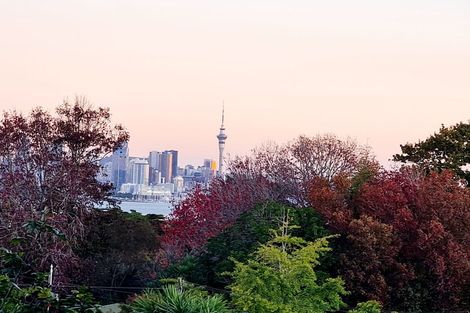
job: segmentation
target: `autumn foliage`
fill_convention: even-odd
[[[352,193],[353,181],[338,177],[331,183],[318,179],[311,186],[310,200],[313,206],[321,213],[330,229],[342,235],[341,261],[339,271],[344,278],[348,287],[358,299],[376,299],[392,307],[400,307],[409,310],[411,305],[436,309],[449,308],[459,308],[465,299],[465,290],[470,284],[470,190],[450,171],[425,175],[415,169],[405,168],[399,171],[382,172],[366,181]]]
[[[272,183],[272,187],[281,198],[298,207],[305,207],[309,206],[308,196],[309,192],[309,185],[312,180],[319,178],[329,181],[338,176],[352,177],[364,167],[377,168],[378,164],[367,146],[363,146],[351,139],[341,139],[331,134],[311,136],[300,136],[286,144],[280,145],[273,143],[254,149],[252,155],[244,158],[237,158],[229,164],[229,171],[243,177],[252,177],[258,175]]]
[[[181,258],[185,254],[203,248],[207,240],[219,234],[225,229],[233,224],[241,214],[251,209],[257,204],[269,201],[276,201],[302,207],[308,206],[308,187],[311,180],[316,177],[321,177],[328,181],[341,174],[350,177],[366,164],[376,164],[366,147],[361,146],[352,140],[342,140],[332,135],[319,135],[314,137],[301,136],[289,143],[281,146],[272,144],[254,150],[252,156],[235,158],[229,164],[229,175],[226,180],[217,179],[205,190],[197,188],[184,200],[178,204],[167,221],[163,243],[165,256],[161,259],[173,260]]]
[[[189,196],[176,206],[164,227],[164,235],[162,239],[163,250],[159,260],[163,262],[178,260],[186,254],[202,249],[209,239],[217,235],[234,223],[241,214],[254,207],[254,205],[271,199],[272,195],[269,182],[263,178],[232,177],[226,180],[218,179],[213,180],[209,188],[205,189],[199,186],[189,194]]]
[[[40,108],[35,109],[27,116],[14,112],[4,114],[0,121],[0,246],[26,253],[24,257],[34,271],[47,270],[51,264],[57,266],[58,279],[65,279],[77,265],[78,261],[73,249],[85,232],[84,221],[95,205],[107,199],[111,186],[97,181],[96,177],[100,169],[98,162],[101,157],[111,152],[128,139],[128,133],[119,125],[111,126],[109,109],[102,108],[94,108],[83,98],[76,98],[74,102],[66,101],[58,107],[55,116]]]
[[[468,307],[470,283],[470,190],[464,181],[450,171],[435,172],[413,167],[404,167],[400,170],[388,171],[381,169],[367,149],[349,141],[342,141],[331,135],[311,137],[301,137],[284,146],[271,145],[255,150],[252,156],[233,159],[229,166],[231,174],[226,181],[217,179],[205,190],[198,188],[177,206],[164,227],[163,250],[160,260],[173,261],[181,259],[185,255],[203,253],[208,240],[217,236],[237,221],[241,214],[253,209],[256,204],[272,201],[298,208],[310,206],[320,214],[327,228],[331,233],[341,235],[333,244],[334,250],[329,269],[330,276],[340,275],[345,281],[347,289],[351,291],[349,298],[350,303],[374,299],[384,304],[386,308],[405,311],[425,312],[431,310],[462,310]]]
[[[54,115],[39,108],[27,116],[14,112],[5,113],[0,121],[0,246],[3,253],[22,256],[22,271],[30,275],[47,270],[51,264],[56,266],[56,282],[72,282],[75,277],[94,284],[104,281],[114,286],[125,285],[127,281],[144,285],[148,279],[166,275],[162,267],[171,265],[181,273],[201,263],[199,274],[214,277],[199,280],[204,284],[216,284],[219,288],[231,283],[228,279],[220,280],[220,270],[233,268],[234,255],[249,260],[251,254],[269,233],[268,228],[276,222],[278,213],[288,207],[301,229],[297,235],[308,241],[327,233],[340,235],[332,237],[332,253],[324,256],[318,278],[321,282],[330,277],[341,277],[350,295],[344,300],[349,304],[373,299],[379,301],[386,309],[410,312],[450,311],[467,310],[470,306],[470,192],[461,165],[467,164],[466,145],[466,125],[450,129],[451,134],[440,148],[448,147],[448,138],[460,140],[447,164],[440,167],[429,161],[428,152],[421,154],[424,144],[411,147],[418,159],[408,160],[418,166],[389,171],[381,168],[368,149],[351,140],[341,140],[332,135],[302,136],[284,145],[268,145],[254,150],[251,156],[234,158],[228,165],[228,175],[224,179],[216,178],[206,187],[199,186],[178,204],[160,228],[160,219],[153,222],[135,214],[125,216],[116,211],[95,215],[93,208],[104,201],[114,201],[109,197],[112,186],[97,181],[100,159],[128,140],[128,133],[119,125],[111,126],[109,109],[91,107],[84,99],[78,98],[73,102],[63,102]],[[429,141],[440,146],[440,134]],[[80,264],[90,270],[77,275]],[[1,261],[0,270],[4,272],[7,263]],[[15,275],[15,283],[22,283],[21,276]],[[149,257],[157,253],[157,263]],[[129,228],[129,232],[122,233],[122,227]],[[439,152],[434,161],[439,162]],[[219,269],[209,269],[215,264]],[[131,241],[122,240],[123,235]]]

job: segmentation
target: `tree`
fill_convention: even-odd
[[[447,169],[451,170],[470,183],[470,123],[464,123],[462,122],[449,127],[441,126],[438,133],[435,133],[425,140],[415,144],[409,143],[404,145],[400,145],[402,153],[393,155],[393,160],[399,162],[416,164],[428,171],[441,171]]]
[[[81,260],[82,265],[79,274],[74,276],[74,280],[83,284],[97,286],[122,287],[128,291],[132,291],[129,287],[145,287],[148,281],[155,278],[158,270],[153,259],[160,246],[159,239],[161,235],[161,225],[163,221],[163,215],[142,215],[134,211],[127,213],[115,208],[111,210],[98,210],[91,218],[86,221],[87,233],[76,250]],[[94,290],[95,296],[108,302],[118,302],[124,300],[128,295],[116,288],[116,292],[108,291]]]
[[[229,174],[226,180],[214,179],[208,189],[196,188],[189,196],[176,206],[164,228],[164,235],[162,239],[163,249],[159,259],[166,263],[180,259],[187,254],[201,250],[209,239],[215,237],[234,223],[240,215],[252,209],[257,205],[270,201],[286,204],[296,207],[308,207],[308,187],[313,179],[320,177],[329,180],[339,175],[352,176],[366,167],[374,169],[378,166],[368,149],[359,145],[353,140],[341,140],[332,135],[319,135],[311,138],[303,136],[284,146],[271,145],[256,150],[251,157],[236,158],[229,163]]]
[[[209,239],[215,237],[234,223],[240,215],[253,208],[256,204],[265,202],[271,198],[269,183],[263,179],[251,179],[244,177],[231,177],[226,180],[214,179],[206,190],[198,186],[183,200],[173,210],[168,220],[163,227],[164,234],[162,238],[162,250],[159,258],[161,262],[168,263],[180,259],[187,254],[196,252],[203,248]]]
[[[338,183],[332,184],[320,180],[311,186],[311,204],[322,215],[331,231],[341,234],[338,251],[340,258],[339,274],[344,278],[348,289],[352,291],[353,298],[360,301],[371,298],[381,301],[387,308],[419,312],[468,309],[468,290],[470,282],[470,191],[451,171],[433,172],[426,175],[414,168],[404,168],[399,171],[383,171],[362,181],[358,186],[353,184],[354,180],[337,179]]]
[[[229,166],[229,172],[235,174],[239,177],[252,177],[258,175],[268,180],[279,195],[294,206],[308,206],[308,197],[309,185],[312,180],[319,178],[329,181],[340,175],[350,177],[354,175],[361,169],[365,167],[377,168],[378,164],[372,156],[368,147],[362,146],[352,139],[342,140],[331,134],[317,135],[312,137],[300,136],[294,140],[284,145],[271,144],[255,149],[252,156],[233,160]]]
[[[266,244],[261,246],[247,263],[236,262],[235,269],[232,274],[234,281],[230,286],[234,305],[240,310],[256,313],[273,312],[285,313],[290,312],[326,312],[339,310],[344,304],[340,297],[347,293],[340,278],[329,278],[320,282],[314,269],[319,263],[319,259],[322,254],[330,250],[328,246],[328,237],[320,238],[313,242],[308,242],[298,237],[293,237],[288,234],[289,227],[287,219],[278,231],[274,233],[274,237]]]
[[[349,311],[347,312],[350,313],[380,313],[382,307],[380,303],[376,301],[373,300],[365,302],[359,303],[358,303],[356,308]]]
[[[246,262],[253,252],[257,250],[261,244],[266,244],[271,238],[271,229],[276,229],[282,224],[286,211],[290,212],[292,222],[300,227],[292,230],[293,235],[309,241],[329,235],[319,214],[310,208],[302,208],[294,209],[275,202],[267,202],[257,205],[252,209],[244,213],[229,227],[213,238],[209,239],[202,252],[187,257],[177,263],[173,263],[165,272],[164,276],[175,277],[182,277],[191,282],[216,288],[225,288],[231,281],[230,277],[222,273],[234,271],[234,260],[241,262]]]
[[[119,125],[111,126],[109,109],[101,108],[93,109],[86,99],[77,97],[72,104],[67,100],[57,108],[55,116],[39,108],[34,109],[28,117],[16,112],[5,113],[0,123],[0,246],[5,246],[18,251],[26,251],[25,259],[38,271],[46,270],[50,264],[58,265],[58,281],[63,280],[79,262],[73,250],[85,231],[83,223],[95,205],[107,200],[111,186],[97,181],[96,177],[100,170],[98,160],[128,140],[128,133]],[[21,238],[17,241],[18,245],[12,247],[10,239]],[[52,230],[57,236],[43,230]]]

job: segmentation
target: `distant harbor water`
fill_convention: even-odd
[[[166,216],[170,214],[173,207],[172,203],[164,202],[148,202],[126,201],[122,201],[120,204],[121,209],[126,212],[130,212],[133,210],[144,215],[151,214],[160,214]]]

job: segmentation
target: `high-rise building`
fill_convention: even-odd
[[[206,183],[208,182],[217,175],[217,164],[215,160],[207,159],[205,159],[202,167],[200,168],[199,168],[204,178]]]
[[[165,183],[169,183],[173,181],[171,180],[178,175],[178,151],[174,150],[167,150],[163,152],[162,152],[160,156],[160,170],[162,178],[165,178]]]
[[[172,175],[171,177],[172,179],[178,175],[178,151],[174,150],[169,150],[168,153],[169,151],[172,155]]]
[[[114,151],[111,157],[111,180],[114,186],[116,191],[120,190],[122,184],[126,182],[126,178],[129,156],[128,143],[123,143],[119,148]]]
[[[144,185],[148,185],[149,181],[149,165],[147,160],[145,159],[135,158],[137,159],[132,159],[130,162],[130,169],[132,177],[131,183],[134,184]]]
[[[186,165],[184,169],[184,176],[192,176],[195,170],[193,165]]]
[[[224,166],[223,168],[224,162],[224,156],[225,140],[227,139],[227,135],[225,134],[224,119],[224,107],[223,105],[222,117],[222,121],[219,133],[217,136],[219,149],[219,165],[218,176],[223,177],[224,177]]]
[[[175,193],[179,193],[183,192],[184,188],[184,181],[183,177],[179,176],[175,176],[173,181],[174,187],[174,191]]]
[[[160,183],[159,175],[160,173],[160,163],[161,153],[157,151],[151,151],[149,154],[148,160],[149,164],[149,184],[151,185],[155,185]]]
[[[171,182],[173,175],[172,171],[173,167],[173,154],[169,151],[163,151],[160,157],[160,170],[162,179],[164,179],[164,183],[171,183]]]
[[[209,159],[204,159],[203,166],[203,167],[208,168],[212,167],[211,166],[211,164],[213,160]]]

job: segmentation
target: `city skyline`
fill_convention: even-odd
[[[470,119],[470,32],[470,2],[457,0],[450,2],[417,0],[389,2],[367,0],[351,1],[296,1],[282,2],[257,0],[237,2],[225,1],[100,1],[0,1],[0,34],[4,48],[0,50],[0,111],[14,109],[27,113],[33,107],[41,105],[51,110],[65,98],[84,94],[94,105],[110,107],[113,121],[123,124],[130,132],[130,154],[145,157],[148,151],[170,147],[181,152],[181,164],[199,164],[206,158],[217,159],[218,148],[213,136],[220,126],[220,105],[224,98],[228,115],[226,122],[230,138],[225,150],[226,156],[243,155],[267,141],[283,143],[302,134],[333,133],[341,138],[352,137],[362,144],[369,144],[382,164],[400,150],[399,144],[425,139],[443,124],[450,125]]]
[[[148,157],[129,156],[128,142],[124,142],[109,156],[103,158],[99,161],[101,168],[97,178],[100,182],[113,184],[113,191],[115,195],[124,198],[133,198],[162,201],[169,201],[173,197],[180,197],[193,188],[198,184],[208,186],[209,182],[218,175],[223,176],[222,166],[219,166],[219,170],[217,173],[217,164],[215,160],[205,159],[203,164],[195,165],[189,164],[183,165],[178,162],[179,154],[176,150],[154,151],[149,151]],[[219,156],[219,160],[223,159],[223,150]]]

